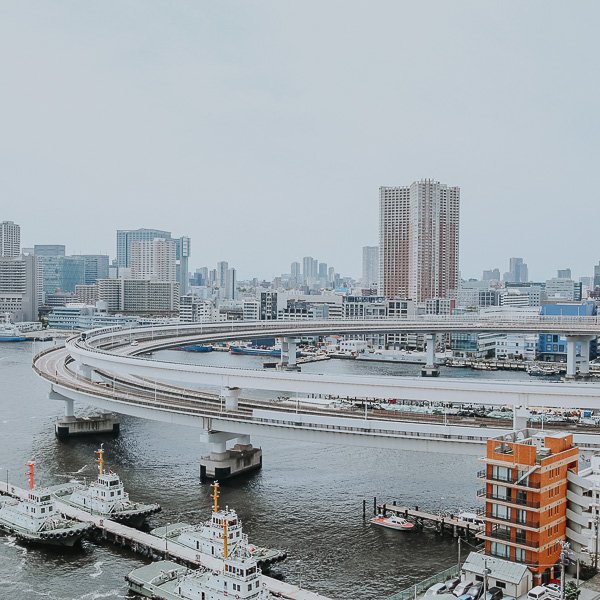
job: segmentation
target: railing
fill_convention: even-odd
[[[428,588],[437,583],[442,583],[454,577],[458,576],[459,572],[458,565],[453,566],[412,586],[389,597],[385,600],[412,600],[419,594],[425,592]]]
[[[539,548],[539,541],[535,540],[528,540],[524,537],[519,536],[511,534],[510,532],[497,531],[493,531],[487,532],[482,532],[479,537],[491,538],[515,544],[526,546],[530,548]]]
[[[522,499],[509,497],[505,497],[495,494],[487,492],[485,488],[478,490],[477,497],[483,497],[487,499],[494,500],[502,501],[503,502],[536,509],[540,508],[540,502],[527,501]]]
[[[502,521],[513,526],[517,528],[521,526],[527,527],[538,528],[539,526],[539,521],[528,519],[519,522],[514,520],[510,518],[506,518],[495,515],[490,511],[486,511],[478,514],[477,516],[480,518],[487,518]]]
[[[486,470],[482,470],[477,473],[477,478],[481,479],[485,479],[489,481],[496,482],[499,484],[503,484],[516,485],[529,488],[536,489],[541,489],[541,482],[537,481],[527,481],[527,478],[521,481],[520,482],[521,477],[516,476],[512,476],[507,479],[503,479],[493,478],[492,476],[488,476]]]

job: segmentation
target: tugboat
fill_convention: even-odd
[[[10,313],[4,313],[4,322],[0,323],[0,342],[12,342],[25,341],[26,337],[16,326],[11,323],[10,318]]]
[[[19,539],[28,542],[38,543],[56,546],[73,546],[87,532],[93,527],[93,523],[76,521],[62,518],[51,498],[50,490],[44,489],[34,489],[34,460],[26,464],[29,468],[29,492],[26,500],[7,499],[0,502],[0,528],[14,535]]]
[[[195,572],[170,561],[161,561],[131,571],[126,577],[131,591],[142,596],[164,600],[238,600],[267,600],[274,598],[267,589],[257,562],[243,544],[237,543],[230,553],[228,546],[228,531],[227,520],[223,520],[223,557],[218,561],[217,570],[203,568]]]
[[[242,524],[235,511],[229,507],[219,510],[218,502],[219,492],[219,485],[216,480],[211,486],[213,490],[213,511],[210,519],[199,525],[192,525],[184,523],[178,523],[152,530],[151,534],[192,549],[211,556],[222,557],[224,553],[224,544],[223,531],[226,524],[228,531],[228,548],[233,551],[238,545],[243,545],[260,566],[265,566],[285,558],[287,554],[283,551],[259,547],[248,543],[247,535],[242,532]]]
[[[99,474],[97,480],[93,482],[86,488],[80,485],[74,485],[59,486],[51,489],[55,498],[69,505],[108,519],[122,522],[134,527],[140,526],[148,515],[158,512],[162,508],[157,504],[144,504],[131,501],[118,475],[111,471],[104,473],[103,450],[103,443],[98,451],[96,450]]]

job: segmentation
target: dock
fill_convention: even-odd
[[[213,570],[219,570],[223,568],[222,561],[214,557],[183,546],[166,538],[161,538],[138,530],[108,519],[84,511],[55,500],[57,509],[65,516],[83,522],[91,522],[99,539],[103,539],[131,550],[154,560],[163,559],[169,559],[190,568],[202,567]],[[324,596],[263,575],[263,579],[267,587],[274,595],[292,600],[332,600]],[[0,482],[0,493],[19,499],[26,499],[28,491],[6,482]]]
[[[416,526],[421,527],[427,522],[434,524],[439,532],[443,534],[445,530],[450,530],[454,537],[476,535],[484,530],[484,524],[462,519],[455,515],[451,514],[434,514],[421,511],[417,508],[411,509],[407,507],[384,503],[377,505],[377,513],[385,517],[388,512],[402,517],[414,523]]]

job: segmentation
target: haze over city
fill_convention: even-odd
[[[68,253],[115,253],[115,230],[154,226],[193,238],[192,269],[224,259],[236,265],[240,277],[274,277],[305,254],[320,257],[341,272],[359,278],[362,246],[377,244],[378,187],[407,185],[425,177],[461,188],[460,272],[463,278],[480,277],[483,269],[507,270],[509,256],[522,256],[529,265],[531,280],[553,277],[557,268],[572,268],[574,277],[590,276],[599,257],[585,255],[600,215],[593,179],[598,160],[596,102],[597,4],[476,2],[372,3],[279,3],[275,2],[198,4],[144,2],[71,4],[39,2],[4,2],[0,10],[0,47],[5,93],[0,98],[3,120],[0,189],[5,200],[3,217],[22,224],[24,247],[35,243],[66,244]]]

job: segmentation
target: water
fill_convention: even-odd
[[[221,501],[237,509],[252,543],[286,549],[290,557],[274,566],[271,573],[335,599],[358,598],[381,599],[451,565],[457,560],[457,544],[449,535],[442,538],[432,531],[403,533],[372,526],[362,516],[362,500],[372,510],[373,497],[430,510],[477,510],[476,458],[469,457],[335,446],[253,438],[253,444],[263,446],[263,470],[223,484]],[[0,344],[0,476],[22,487],[26,487],[25,463],[35,457],[38,485],[62,484],[72,476],[95,478],[94,450],[105,440],[105,465],[120,474],[133,499],[160,503],[164,510],[150,519],[151,527],[177,522],[197,522],[209,517],[211,487],[199,482],[199,458],[210,450],[198,440],[199,430],[122,416],[120,438],[87,437],[60,442],[53,435],[53,420],[62,413],[62,403],[47,399],[48,385],[36,376],[30,366],[34,349],[30,343]],[[0,600],[94,600],[106,598],[129,598],[124,577],[130,570],[145,563],[145,558],[112,545],[84,541],[81,548],[68,551],[16,544],[14,538],[0,533]],[[305,372],[393,374],[418,374],[420,366],[332,360],[302,366]],[[196,354],[164,350],[156,355],[160,358],[260,368],[263,357],[233,356],[224,353]],[[487,373],[447,369],[448,376],[523,377],[523,374]],[[78,406],[76,412],[92,414],[94,409]]]

